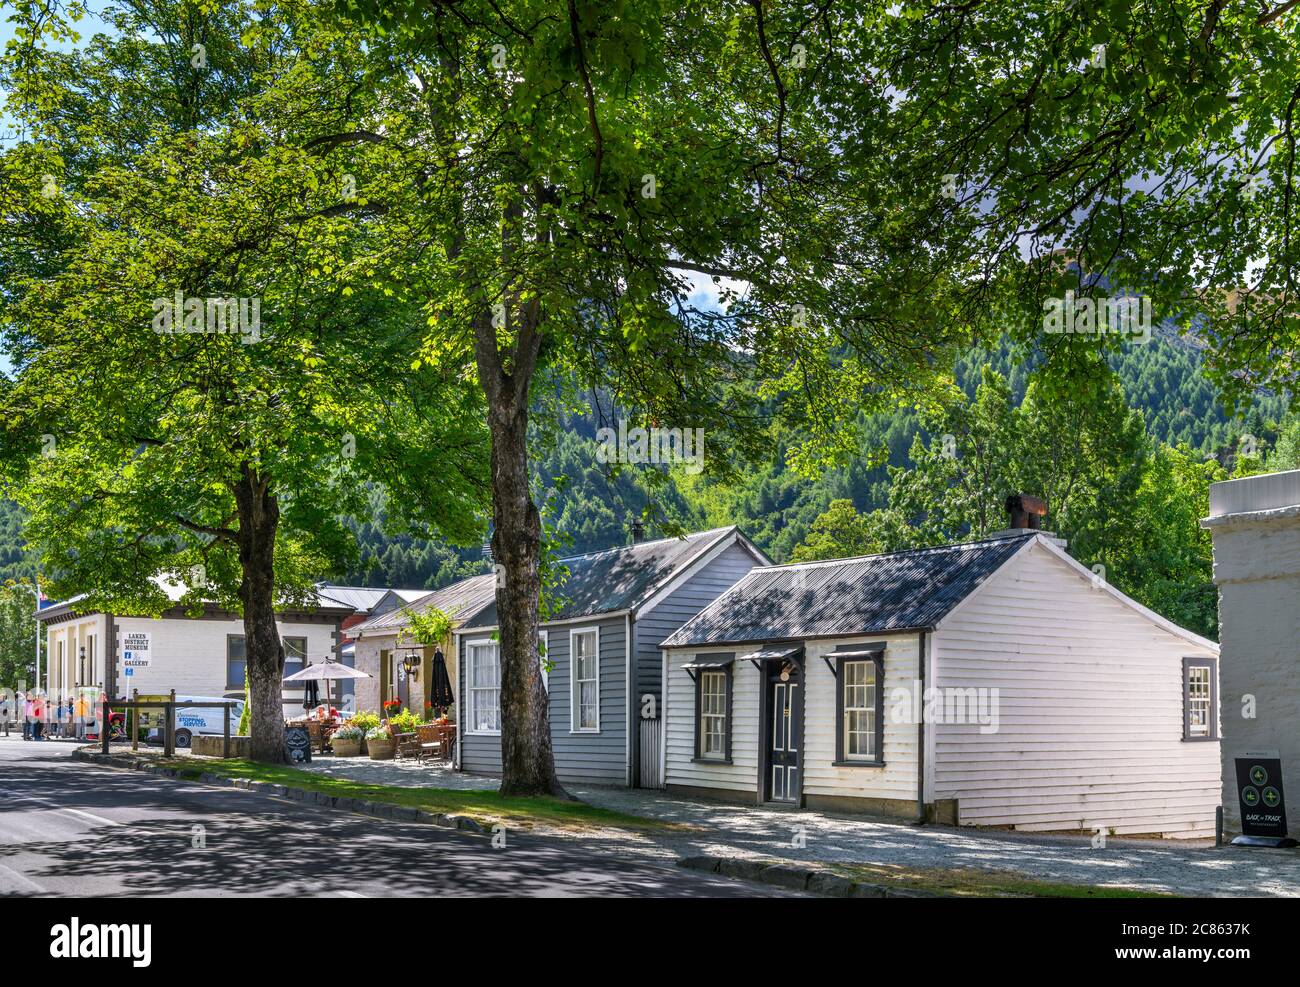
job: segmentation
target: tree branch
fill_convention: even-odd
[[[600,181],[603,156],[603,138],[597,117],[594,91],[588,71],[581,35],[578,14],[575,0],[568,0],[568,8],[571,34],[576,47],[577,65],[584,86],[589,122],[593,134],[595,159],[593,186],[598,192]]]
[[[1282,4],[1272,10],[1261,13],[1257,19],[1257,25],[1262,26],[1267,24],[1283,15],[1300,4],[1300,0],[1288,0],[1288,2]]]
[[[225,527],[213,527],[198,524],[187,519],[181,515],[175,514],[172,518],[176,523],[189,530],[198,533],[208,535],[218,540],[233,542],[237,540],[238,534],[236,530]]]

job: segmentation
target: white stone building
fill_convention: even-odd
[[[1211,531],[1214,545],[1214,578],[1219,590],[1222,716],[1222,797],[1225,831],[1239,834],[1241,826],[1235,759],[1248,751],[1277,751],[1280,756],[1286,813],[1293,836],[1300,823],[1300,470],[1225,481],[1211,485],[1209,517],[1201,523]]]

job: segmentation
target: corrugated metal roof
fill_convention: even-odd
[[[402,609],[408,609],[417,613],[423,613],[433,609],[439,609],[455,619],[462,619],[478,611],[495,596],[495,574],[489,573],[460,580],[438,590],[426,593],[413,601],[408,601],[407,607],[390,610],[363,623],[351,630],[354,635],[395,633],[407,623]]]
[[[870,634],[932,627],[1025,544],[1028,533],[934,548],[822,562],[756,568],[663,642],[663,647],[687,647]]]
[[[302,601],[289,604],[282,601],[276,604],[276,612],[298,612],[304,609],[333,615],[337,615],[351,608],[323,591],[318,585],[303,595]],[[82,593],[56,603],[48,603],[39,610],[36,616],[43,620],[61,617],[70,612],[87,615],[75,606],[89,598],[89,594]],[[152,576],[152,581],[162,590],[172,604],[178,604],[189,590],[186,585],[171,576]],[[132,616],[120,612],[117,616]]]
[[[734,525],[690,534],[679,538],[667,538],[560,560],[569,569],[569,576],[557,591],[563,602],[549,619],[555,621],[634,609],[688,566],[737,530]],[[464,623],[468,627],[491,627],[497,624],[496,606],[494,601]]]
[[[397,589],[341,586],[324,583],[317,587],[318,595],[331,599],[360,613],[370,612],[390,592],[409,603],[426,596],[430,591],[423,589]]]

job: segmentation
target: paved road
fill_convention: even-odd
[[[730,897],[774,894],[773,890],[657,864],[595,852],[578,840],[555,840],[508,834],[505,849],[494,849],[487,839],[438,828],[318,809],[233,788],[215,788],[71,761],[69,744],[24,742],[16,736],[0,739],[0,896],[54,895],[209,896],[563,896]]]

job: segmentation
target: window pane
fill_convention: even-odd
[[[724,758],[726,754],[726,673],[721,671],[701,671],[700,676],[699,730],[701,755]]]
[[[1188,666],[1186,690],[1187,700],[1187,719],[1189,736],[1208,737],[1212,735],[1212,692],[1211,667],[1202,665]]]
[[[848,759],[871,759],[877,756],[875,748],[876,704],[876,664],[872,661],[852,661],[842,663],[843,719],[841,726],[844,756]]]
[[[499,697],[499,652],[497,644],[469,645],[470,675],[470,721],[475,731],[495,731],[500,729]]]
[[[283,641],[285,653],[285,676],[289,675],[301,670],[304,666],[307,650],[307,637],[285,637]]]
[[[575,729],[594,730],[599,729],[598,718],[599,691],[598,682],[599,671],[595,631],[574,634],[571,638],[572,646],[571,666],[572,670],[572,697],[573,709],[572,722]]]

